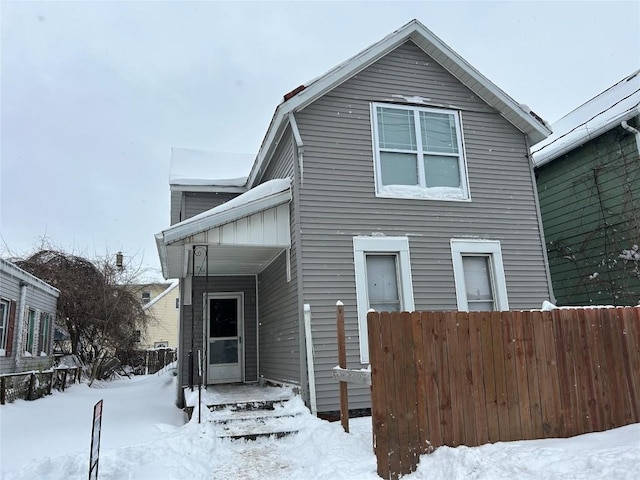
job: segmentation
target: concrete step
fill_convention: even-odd
[[[274,437],[279,438],[297,432],[301,426],[305,415],[310,414],[298,396],[288,400],[269,402],[266,408],[246,408],[246,405],[229,405],[223,409],[212,409],[207,416],[207,421],[212,422],[216,436],[223,438],[254,440],[263,437]]]

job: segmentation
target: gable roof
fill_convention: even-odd
[[[176,288],[179,284],[179,280],[174,280],[165,290],[154,298],[149,302],[143,306],[143,310],[145,311],[149,309],[157,303],[163,298]]]
[[[5,273],[13,277],[50,294],[57,298],[60,296],[60,290],[41,279],[35,276],[11,262],[0,257],[0,271]]]
[[[640,114],[640,69],[628,76],[575,109],[563,117],[552,125],[553,134],[546,139],[532,147],[534,166],[539,167],[548,163],[618,125],[622,122]]]
[[[412,41],[427,54],[488,104],[498,110],[504,118],[529,137],[531,144],[539,142],[551,134],[551,130],[545,125],[542,120],[525,106],[518,103],[485,77],[415,18],[402,27],[366,49],[330,70],[321,76],[287,94],[284,101],[276,109],[248,179],[247,186],[252,187],[288,123],[290,114],[299,111],[375,62],[408,40]]]

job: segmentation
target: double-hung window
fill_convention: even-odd
[[[29,308],[27,318],[27,331],[25,351],[31,354],[35,353],[34,347],[35,343],[36,323],[36,310]]]
[[[509,309],[503,263],[502,259],[500,242],[491,240],[459,239],[451,239],[451,245],[458,311],[501,311]]]
[[[9,325],[9,315],[10,305],[9,301],[2,299],[4,300],[0,300],[0,350],[4,352],[6,351],[7,341]],[[4,353],[1,354],[4,355]]]
[[[360,347],[361,363],[368,363],[368,339],[367,314],[370,309],[378,311],[414,311],[414,304],[409,252],[409,243],[407,237],[354,237],[354,259]]]
[[[372,125],[374,144],[376,195],[384,197],[418,198],[448,200],[469,200],[469,194],[459,114],[453,110],[389,104],[372,103]]]

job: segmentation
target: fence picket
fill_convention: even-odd
[[[476,445],[488,442],[549,437],[563,437],[611,428],[640,421],[640,379],[637,374],[640,364],[640,307],[599,309],[563,309],[550,312],[486,312],[469,314],[462,312],[370,313],[368,317],[371,368],[374,444],[380,477],[393,479],[416,470],[419,455],[428,451],[428,441],[434,446]]]
[[[428,312],[423,312],[420,314],[421,326],[421,332],[425,364],[426,392],[426,401],[423,405],[427,412],[429,430],[426,439],[427,443],[426,448],[443,445],[441,418],[441,405],[440,386],[442,383],[439,378],[436,347],[435,318]]]

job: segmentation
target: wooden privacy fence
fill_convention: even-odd
[[[510,312],[420,312],[368,313],[368,318],[374,444],[378,465],[378,474],[384,478],[397,478],[416,469],[420,456],[438,446],[475,446],[490,442],[570,436],[609,429],[640,421],[640,307],[629,308],[557,309],[547,312],[536,311]]]
[[[80,381],[82,372],[81,367],[63,368],[56,368],[46,371],[33,371],[0,375],[0,404],[11,403],[16,399],[35,400],[51,393],[52,389],[64,391],[66,386]]]

